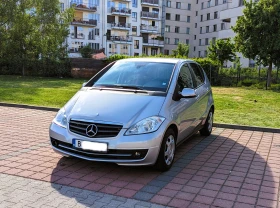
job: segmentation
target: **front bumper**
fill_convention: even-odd
[[[156,162],[160,148],[162,139],[165,132],[165,127],[164,122],[161,126],[156,132],[145,134],[138,135],[124,136],[126,129],[122,129],[116,137],[104,138],[90,138],[79,135],[69,131],[69,129],[62,128],[54,123],[52,123],[49,130],[49,133],[52,146],[55,152],[65,156],[72,156],[83,159],[91,161],[110,162],[116,163],[120,165],[130,165],[134,166],[147,165],[152,165]],[[104,142],[108,144],[108,151],[105,153],[96,152],[85,150],[80,149],[73,147],[72,142],[73,139],[77,139],[86,141],[99,142]]]

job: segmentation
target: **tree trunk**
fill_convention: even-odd
[[[279,67],[277,67],[276,82],[277,83],[278,83],[278,79]]]
[[[272,73],[272,61],[270,61],[267,73],[267,87],[271,87],[271,83]]]

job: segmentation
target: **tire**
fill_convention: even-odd
[[[160,151],[158,156],[157,161],[155,165],[156,169],[157,169],[161,171],[166,171],[170,169],[174,161],[176,149],[176,137],[174,132],[172,129],[168,129],[165,134],[161,145]]]
[[[212,107],[209,112],[205,123],[203,127],[200,131],[200,134],[203,136],[208,136],[210,135],[212,131],[213,123],[214,113]]]

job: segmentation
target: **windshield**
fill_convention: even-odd
[[[173,70],[175,64],[169,63],[148,62],[130,61],[118,61],[94,83],[93,87],[109,87],[131,89],[144,90],[155,91],[159,91],[166,92]]]

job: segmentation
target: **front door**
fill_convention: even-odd
[[[195,98],[182,98],[179,100],[174,100],[172,104],[171,108],[175,113],[172,114],[176,116],[176,121],[179,126],[178,142],[179,142],[188,136],[192,133],[195,127],[194,123],[197,117],[196,100]],[[181,67],[178,79],[177,80],[177,84],[176,91],[177,89],[180,93],[185,88],[190,88],[194,89],[194,84],[189,66],[185,62]]]

